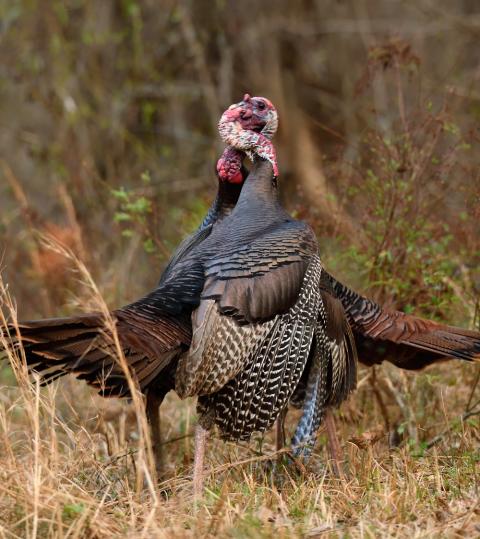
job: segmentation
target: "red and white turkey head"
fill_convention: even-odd
[[[246,93],[242,102],[231,105],[223,114],[218,125],[220,135],[225,142],[234,149],[245,152],[252,160],[255,154],[271,162],[274,170],[274,175],[278,177],[278,170],[275,149],[270,140],[276,132],[278,125],[278,114],[272,103],[264,97],[252,97]]]

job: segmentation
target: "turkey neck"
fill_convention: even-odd
[[[232,183],[218,179],[218,187],[216,197],[209,209],[202,223],[199,228],[201,230],[210,225],[218,223],[231,214],[239,198],[244,183]],[[243,166],[241,170],[244,179],[247,175],[247,171]]]
[[[242,190],[243,184],[239,183],[236,184],[219,180],[218,190],[216,198],[214,203],[217,211],[218,217],[220,219],[230,214],[238,201]],[[242,170],[243,176],[246,176],[244,170]]]
[[[257,158],[250,172],[245,181],[236,205],[231,215],[233,220],[237,215],[244,219],[246,215],[252,215],[263,221],[279,213],[285,213],[279,202],[277,186],[273,178],[273,172],[272,165],[263,159]]]

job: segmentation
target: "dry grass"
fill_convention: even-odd
[[[340,481],[330,470],[323,432],[320,436],[316,453],[306,467],[282,466],[272,473],[273,440],[270,434],[247,445],[225,444],[218,440],[211,440],[207,457],[208,475],[204,500],[194,503],[189,477],[193,453],[192,429],[195,422],[194,402],[181,402],[172,394],[162,409],[170,477],[154,489],[142,406],[137,398],[132,403],[100,399],[82,383],[70,378],[45,388],[29,381],[20,352],[9,351],[8,356],[12,369],[3,368],[0,404],[0,533],[2,537],[312,537],[472,537],[480,534],[479,475],[478,367],[451,362],[422,374],[406,374],[391,368],[361,371],[358,391],[337,415],[345,453],[347,477]],[[11,319],[15,319],[15,310],[2,283],[2,302]],[[293,427],[294,411],[288,426]]]

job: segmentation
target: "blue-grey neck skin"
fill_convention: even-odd
[[[250,213],[256,213],[260,216],[265,214],[266,211],[268,214],[280,212],[285,214],[285,211],[279,203],[278,192],[276,181],[273,176],[272,164],[258,157],[251,169],[250,173],[247,177],[232,215],[245,215],[245,212]]]

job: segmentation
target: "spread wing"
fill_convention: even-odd
[[[399,311],[383,309],[380,305],[357,293],[336,280],[325,272],[323,276],[323,285],[329,287],[337,298],[341,301],[353,331],[360,361],[368,365],[378,364],[386,360],[401,368],[414,370],[419,369],[436,362],[454,358],[470,361],[480,361],[480,332],[446,325],[409,315]]]
[[[174,375],[173,360],[188,349],[191,338],[191,313],[198,303],[204,280],[201,263],[191,263],[187,268],[183,267],[181,272],[177,270],[181,262],[209,236],[212,226],[208,225],[186,239],[177,250],[166,269],[158,287],[153,291],[135,302],[112,313],[121,347],[131,373],[142,391],[153,384],[159,397],[174,387]],[[8,327],[8,332],[17,347],[22,342],[28,367],[41,375],[44,384],[68,373],[72,373],[85,380],[105,395],[126,396],[129,392],[124,372],[119,363],[117,349],[113,335],[106,329],[103,317],[99,312],[74,317],[24,322],[19,325],[20,336],[16,336],[16,327]]]
[[[18,327],[20,335],[16,337],[16,328],[10,326],[9,333],[13,346],[22,345],[28,367],[41,375],[42,383],[48,383],[68,373],[72,373],[80,379],[84,379],[104,395],[117,396],[127,396],[129,391],[124,372],[119,363],[117,348],[112,333],[106,329],[104,318],[99,312],[72,317],[42,320],[21,323]],[[170,364],[171,360],[187,349],[191,338],[190,316],[171,316],[165,313],[157,316],[151,316],[134,308],[127,308],[111,313],[116,325],[120,345],[130,371],[142,390],[157,380],[160,373]],[[172,379],[169,386],[173,387]]]

